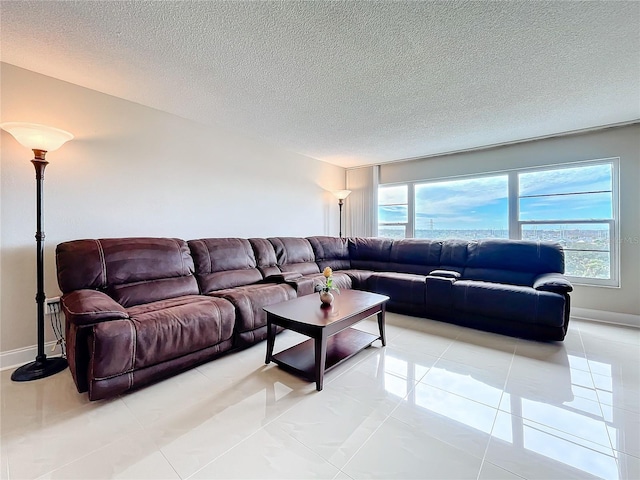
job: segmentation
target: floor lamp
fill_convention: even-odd
[[[44,292],[44,240],[45,236],[43,230],[43,193],[44,171],[48,163],[45,159],[46,151],[54,151],[73,138],[73,135],[68,132],[55,128],[37,124],[16,122],[0,123],[0,127],[9,133],[22,145],[34,151],[33,163],[36,173],[36,206],[37,226],[36,230],[37,288],[36,300],[37,306],[37,354],[35,361],[22,366],[13,372],[11,379],[15,381],[29,381],[44,378],[64,370],[67,366],[67,360],[61,357],[47,358],[44,352],[44,328],[45,304],[46,296]]]
[[[351,191],[349,190],[343,190],[335,192],[335,196],[338,198],[339,202],[338,201],[339,207],[339,237],[342,238],[342,210],[344,202],[345,199],[350,195]]]

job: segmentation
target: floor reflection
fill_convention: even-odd
[[[513,378],[500,388],[500,376],[475,375],[473,369],[463,364],[440,360],[431,367],[413,361],[401,353],[391,350],[381,351],[377,356],[377,373],[385,392],[402,400],[392,416],[414,425],[435,426],[444,421],[448,430],[443,438],[486,446],[492,440],[488,459],[509,470],[510,461],[501,462],[499,455],[536,466],[519,472],[551,471],[568,477],[625,478],[630,468],[616,451],[623,449],[623,444],[632,445],[631,455],[638,455],[638,431],[629,431],[631,412],[614,408],[616,391],[610,363],[588,361],[582,356],[568,354],[561,346],[554,354],[552,363],[525,358],[528,378],[536,378],[534,389],[520,378]],[[441,434],[442,427],[434,427],[435,434]],[[514,361],[522,361],[515,354]]]
[[[273,365],[265,366],[263,344],[200,366],[182,374],[106,402],[90,402],[75,390],[69,372],[31,383],[19,384],[9,381],[10,371],[1,372],[0,473],[1,478],[86,478],[88,472],[96,477],[160,478],[234,476],[245,478],[312,478],[322,471],[329,478],[507,478],[544,479],[587,478],[640,479],[640,336],[627,329],[574,322],[565,342],[549,343],[532,342],[389,313],[387,347],[372,346],[326,374],[324,391],[317,392],[314,385]],[[302,340],[284,331],[278,341],[289,346]],[[362,322],[366,330],[377,331],[376,320]]]

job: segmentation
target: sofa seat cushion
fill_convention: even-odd
[[[530,272],[488,268],[465,268],[462,277],[467,280],[490,283],[514,285],[532,287],[536,276],[535,274]]]
[[[369,277],[367,283],[367,290],[372,292],[386,295],[390,297],[393,303],[405,303],[410,304],[425,305],[426,299],[426,276],[415,274],[392,272],[376,272]]]
[[[296,298],[296,290],[288,284],[255,284],[213,292],[209,295],[223,298],[232,303],[236,311],[235,329],[237,344],[244,345],[258,342],[266,338],[266,314],[262,307]]]
[[[563,296],[552,292],[538,291],[530,287],[469,280],[458,280],[453,285],[453,303],[454,309],[464,312],[483,316],[533,324],[538,323],[556,327],[562,326],[564,317],[565,301]]]
[[[352,289],[352,281],[349,275],[343,272],[333,272],[332,277],[334,286],[340,289]],[[323,285],[326,283],[324,275],[322,273],[318,274],[304,275],[302,278],[313,279],[314,284]]]
[[[190,295],[136,306],[126,309],[130,319],[105,322],[95,325],[92,340],[94,378],[105,378],[161,363],[217,344],[231,338],[233,333],[234,317],[233,305],[225,300],[197,295]]]
[[[342,272],[350,277],[353,289],[363,290],[367,290],[367,284],[369,279],[375,272],[371,270],[348,269]]]

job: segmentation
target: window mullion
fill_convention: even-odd
[[[519,191],[518,176],[517,172],[513,171],[508,173],[508,210],[509,232],[509,239],[521,239],[521,225],[519,221]]]
[[[414,183],[408,183],[408,190],[407,194],[408,196],[407,200],[408,204],[408,214],[406,230],[406,238],[415,238],[415,194]]]

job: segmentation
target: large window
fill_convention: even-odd
[[[454,238],[472,239],[494,237],[508,238],[508,175],[501,175],[464,179],[415,184],[415,237],[439,239]]]
[[[459,238],[467,239],[504,238],[557,241],[563,246],[565,253],[565,273],[576,283],[618,286],[617,219],[617,159],[577,163],[483,175],[394,185],[379,186],[378,219],[378,236],[397,238],[429,238],[436,239]]]

